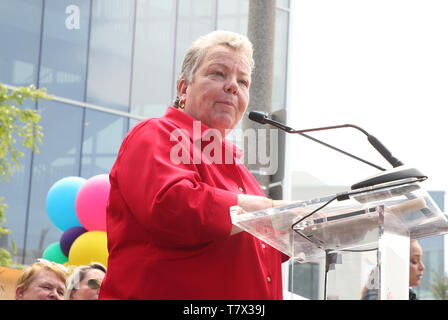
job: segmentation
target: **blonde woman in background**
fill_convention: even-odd
[[[39,261],[24,269],[16,284],[16,300],[63,300],[66,289],[65,282],[68,275],[68,269],[59,264],[42,259],[39,260]]]

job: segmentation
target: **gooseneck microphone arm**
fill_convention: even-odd
[[[269,124],[289,133],[299,134],[307,138],[325,146],[371,166],[382,171],[386,171],[387,170],[368,161],[333,146],[306,134],[306,132],[320,131],[327,130],[350,127],[358,130],[365,134],[370,144],[395,168],[404,164],[394,157],[392,155],[379,140],[360,127],[350,124],[331,126],[300,130],[296,130],[277,121],[268,118],[266,113],[258,111],[251,111],[249,114],[249,119],[262,124]]]
[[[373,147],[395,168],[403,165],[403,163],[392,155],[390,151],[375,137],[363,129],[355,125],[349,124],[342,125],[332,126],[316,128],[301,130],[294,130],[290,133],[301,133],[317,131],[333,129],[344,128],[349,127],[354,128],[360,131],[366,135],[368,140]]]

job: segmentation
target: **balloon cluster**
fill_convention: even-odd
[[[56,182],[50,189],[47,195],[46,202],[46,210],[49,218],[56,227],[63,231],[60,241],[50,244],[45,250],[42,257],[50,261],[62,264],[75,265],[87,265],[93,261],[101,263],[106,266],[108,257],[106,229],[106,207],[110,188],[109,179],[107,174],[100,174],[87,179],[73,176],[64,178]]]

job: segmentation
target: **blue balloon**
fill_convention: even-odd
[[[76,196],[80,188],[86,180],[85,178],[71,176],[59,180],[51,187],[47,195],[46,204],[46,210],[49,218],[56,227],[63,231],[75,226],[82,226],[76,215],[75,202]]]

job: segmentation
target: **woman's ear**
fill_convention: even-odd
[[[21,300],[23,297],[24,289],[23,291],[23,286],[20,285],[16,287],[16,299]]]
[[[181,79],[178,85],[177,92],[178,93],[177,96],[178,96],[180,100],[185,100],[186,96],[186,92],[188,87],[188,84],[186,80],[185,79]]]

